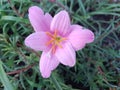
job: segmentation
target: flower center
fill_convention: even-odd
[[[57,30],[55,30],[54,34],[49,33],[51,32],[46,32],[46,33],[50,38],[50,39],[46,44],[47,46],[51,44],[53,46],[51,47],[52,53],[55,53],[57,47],[58,47],[62,48],[61,41],[62,43],[65,39],[66,41],[66,38],[62,37],[59,36]]]

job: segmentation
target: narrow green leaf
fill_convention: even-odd
[[[84,15],[86,15],[86,11],[82,1],[80,0],[78,0],[79,6],[80,7],[83,14]]]
[[[4,90],[15,90],[9,80],[2,66],[2,61],[0,59],[0,79],[4,87]]]
[[[29,23],[28,19],[25,19],[20,17],[8,16],[2,16],[1,19],[2,20],[15,21],[26,23]]]
[[[53,83],[56,87],[56,90],[62,90],[62,88],[56,79],[55,76],[54,77],[52,73],[51,78],[51,79]]]

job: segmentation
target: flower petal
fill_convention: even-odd
[[[62,64],[67,65],[72,67],[73,65],[74,67],[76,60],[75,62],[76,57],[74,49],[73,49],[71,44],[69,42],[65,42],[62,46],[64,47],[60,48],[57,48],[55,54],[55,55]]]
[[[68,39],[71,43],[75,50],[79,50],[83,48],[84,47],[86,43],[90,43],[94,41],[94,36],[93,32],[87,29],[85,29],[78,25],[72,25],[71,29],[72,27],[72,32],[69,34]]]
[[[49,24],[49,28],[52,20],[52,16],[48,13],[46,13],[45,16],[46,22],[48,26]]]
[[[46,19],[44,14],[42,10],[42,9],[36,6],[33,6],[29,8],[29,16],[28,14],[29,18],[29,19],[33,27],[36,32],[43,31],[51,30],[50,29],[50,25],[48,25],[47,21],[46,23],[47,19]]]
[[[68,13],[65,11],[60,11],[59,13],[55,15],[51,23],[51,27],[50,28],[53,33],[56,29],[61,35],[67,35],[65,34],[69,33],[70,21],[70,19]]]
[[[45,32],[36,32],[28,36],[25,40],[25,45],[35,50],[39,51],[40,50],[41,51],[46,50],[50,47],[47,47],[46,43],[49,39],[49,38],[46,34]]]
[[[48,52],[43,52],[41,56],[39,65],[40,69],[40,71],[42,75],[44,78],[48,78],[50,75],[52,71],[53,70],[59,65],[59,61],[57,59],[54,55],[49,55],[51,56],[47,55],[50,53]]]

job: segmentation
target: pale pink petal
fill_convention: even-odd
[[[50,59],[49,59],[43,54],[42,54],[40,59],[39,66],[40,71],[43,78],[49,78],[51,74],[52,71],[49,64],[50,64]]]
[[[51,55],[49,55],[49,52],[43,52],[41,56],[39,65],[41,74],[44,78],[46,78],[50,77],[50,75],[53,69],[54,70],[59,64],[59,62],[55,56]]]
[[[48,26],[49,24],[49,28],[52,20],[52,16],[48,13],[46,13],[45,16],[46,22]]]
[[[87,29],[81,28],[83,27],[76,25],[74,25],[70,28],[72,28],[72,32],[69,34],[68,39],[71,43],[75,50],[79,50],[83,48],[86,44],[86,43],[90,43],[94,41],[94,36],[93,32]]]
[[[49,38],[46,34],[45,32],[36,32],[28,36],[25,40],[25,45],[35,50],[39,51],[40,49],[40,51],[47,50],[48,49],[48,45],[47,47],[46,43],[49,39]]]
[[[70,30],[72,31],[76,29],[83,30],[83,27],[79,25],[75,24],[70,26]]]
[[[37,6],[32,6],[29,8],[29,12],[36,13],[36,11],[39,15],[43,15],[44,13],[42,9]]]
[[[30,22],[31,23],[33,27],[36,32],[43,31],[51,30],[50,29],[50,25],[48,25],[48,23],[46,21],[45,15],[44,14],[41,8],[40,8],[36,6],[33,6],[29,8],[29,16],[28,14]]]
[[[57,48],[55,54],[55,55],[62,64],[67,65],[72,67],[73,65],[74,67],[76,60],[75,62],[76,57],[75,52],[72,46],[69,42],[65,42],[65,43],[61,45],[64,47],[60,48]]]
[[[53,56],[51,59],[51,70],[54,70],[59,64],[60,63],[56,57],[57,56]]]
[[[58,34],[65,35],[71,31],[69,31],[70,23],[70,19],[68,13],[65,11],[60,11],[59,13],[55,15],[51,23],[51,27],[50,27],[52,32],[54,32],[56,30],[60,33]]]

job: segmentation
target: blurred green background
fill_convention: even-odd
[[[119,0],[0,0],[0,90],[120,90],[120,5]],[[77,52],[76,53],[77,57],[76,61],[76,65],[72,68],[66,66],[60,65],[53,72],[51,77],[47,79],[42,78],[39,72],[39,59],[41,52],[37,52],[29,48],[24,45],[24,40],[30,33],[34,32],[32,27],[28,19],[28,10],[30,6],[36,6],[34,5],[41,7],[45,12],[49,12],[53,16],[59,11],[64,9],[68,11],[71,18],[71,23],[75,23],[80,25],[93,31],[95,35],[95,40],[93,43],[89,44],[83,49]]]

